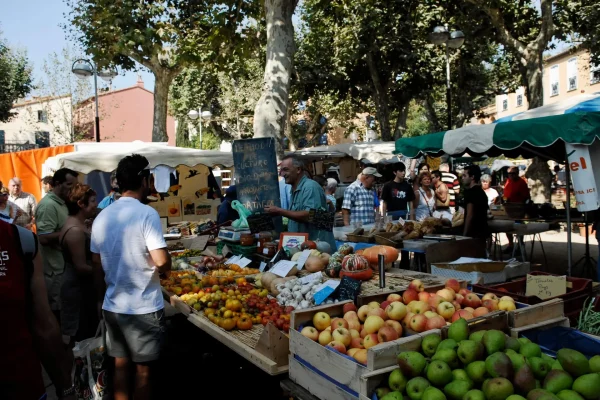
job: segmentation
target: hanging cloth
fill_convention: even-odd
[[[155,188],[158,193],[164,193],[168,192],[171,185],[171,174],[175,175],[176,170],[175,168],[163,165],[159,165],[150,171],[154,174],[154,180]]]

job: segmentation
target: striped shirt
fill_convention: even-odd
[[[448,172],[442,172],[442,181],[448,188],[450,200],[449,207],[456,207],[456,197],[460,191],[460,184],[456,175],[452,173]]]
[[[359,222],[366,224],[375,223],[375,215],[374,211],[375,207],[375,194],[374,190],[366,189],[360,181],[359,179],[353,183],[345,190],[342,208],[350,210],[350,223]]]
[[[14,220],[14,224],[24,227],[31,223],[34,215],[37,202],[33,195],[25,192],[21,192],[18,196],[9,195],[9,201],[13,202],[21,212],[21,215]]]

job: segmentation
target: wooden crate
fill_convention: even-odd
[[[305,365],[321,373],[329,379],[332,385],[337,385],[342,388],[348,388],[351,392],[360,393],[361,387],[360,377],[371,371],[396,365],[398,353],[402,351],[416,350],[420,348],[421,342],[423,337],[431,334],[440,335],[440,330],[433,330],[410,336],[403,337],[391,342],[382,343],[367,350],[367,365],[360,364],[350,357],[338,353],[302,335],[299,331],[300,327],[312,322],[314,314],[321,311],[326,312],[333,318],[343,316],[343,305],[350,301],[345,301],[337,304],[321,306],[308,310],[295,311],[292,315],[290,333],[290,350],[291,356],[300,360]]]
[[[398,294],[402,295],[409,287],[402,287],[402,288],[386,291],[380,293],[370,294],[362,294],[358,296],[357,301],[357,308],[370,302],[375,301],[381,303],[387,299],[390,294]],[[430,285],[425,287],[424,291],[434,293],[439,290],[444,289],[446,283],[444,283]],[[467,281],[459,281],[461,288],[466,288],[468,283]]]
[[[508,312],[508,324],[510,328],[518,328],[550,320],[557,318],[564,317],[564,303],[562,299],[552,299],[545,302]]]
[[[317,370],[290,355],[289,358],[289,378],[294,382],[308,391],[313,395],[320,399],[335,400],[353,400],[358,399],[358,394],[350,389],[346,390],[333,382]]]
[[[386,287],[382,288],[379,287],[379,275],[375,274],[371,280],[363,282],[357,303],[358,306],[374,300],[365,301],[360,299],[367,296],[379,296],[379,298],[384,298],[391,293],[397,293],[406,290],[411,282],[416,279],[422,280],[426,287],[438,287],[443,288],[446,278],[430,274],[414,271],[394,268],[386,271]],[[467,287],[465,282],[463,287]]]

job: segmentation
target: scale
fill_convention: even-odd
[[[242,229],[230,227],[224,227],[219,230],[218,238],[224,240],[235,242],[239,242],[242,234],[250,234],[250,231],[247,227]]]

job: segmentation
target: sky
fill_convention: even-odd
[[[59,25],[67,22],[63,15],[69,11],[63,0],[0,0],[0,29],[4,38],[10,46],[26,50],[29,59],[34,68],[34,83],[41,79],[43,62],[53,52],[60,53],[64,47],[68,45],[65,33]],[[137,72],[128,72],[117,77],[112,82],[113,88],[122,88],[136,85]],[[140,71],[146,89],[153,90],[154,84],[154,78],[152,74],[146,71]]]

